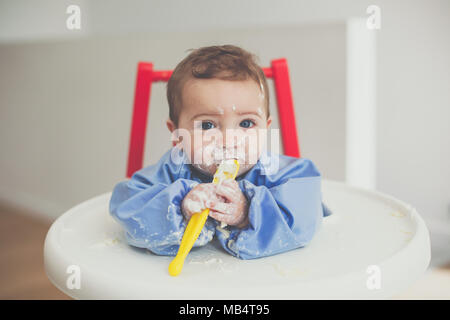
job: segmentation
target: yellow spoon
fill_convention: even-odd
[[[179,249],[176,256],[169,265],[168,271],[171,276],[177,276],[182,270],[185,259],[189,253],[198,237],[206,221],[209,214],[209,207],[200,212],[196,213],[192,215],[185,230]],[[235,179],[239,169],[239,162],[234,159],[224,161],[220,164],[214,176],[213,181],[214,184],[219,184],[223,181],[229,179]]]

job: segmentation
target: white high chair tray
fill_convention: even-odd
[[[46,273],[53,284],[69,296],[79,299],[352,299],[389,298],[407,288],[427,269],[430,259],[430,249],[429,234],[424,222],[414,208],[390,196],[349,186],[342,183],[324,180],[322,189],[324,201],[334,213],[325,219],[321,228],[307,247],[269,257],[252,260],[241,260],[228,254],[214,241],[204,247],[194,248],[186,259],[183,270],[179,276],[171,277],[168,273],[168,266],[173,257],[160,256],[129,246],[125,240],[123,231],[109,214],[108,209],[111,193],[104,194],[82,203],[66,212],[55,221],[47,234],[44,251]],[[74,276],[79,276],[80,288],[66,284],[72,281]],[[70,266],[80,271],[76,273]]]

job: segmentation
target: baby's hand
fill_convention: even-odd
[[[209,203],[210,213],[209,215],[213,218],[226,224],[240,228],[245,228],[248,224],[248,201],[240,189],[238,183],[234,180],[224,180],[221,185],[218,185],[215,191],[219,201],[212,201]]]
[[[212,183],[202,183],[194,187],[185,197],[182,202],[181,206],[182,212],[186,219],[189,220],[193,214],[203,211],[205,208],[209,208],[211,204],[215,202],[224,201],[223,197],[219,199],[216,194],[216,185]]]

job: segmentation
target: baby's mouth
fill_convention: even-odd
[[[237,160],[244,158],[238,154],[237,150],[223,149],[225,150],[214,150],[213,155],[214,162],[215,164],[219,164],[223,162],[224,161],[236,159]]]

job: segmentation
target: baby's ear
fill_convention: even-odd
[[[270,115],[267,120],[267,128],[270,128],[272,121],[272,119]]]
[[[166,122],[167,127],[168,129],[172,134],[172,146],[174,146],[180,141],[177,141],[173,135],[175,128],[176,130],[176,125],[174,123],[171,119],[168,119]]]
[[[174,123],[171,119],[168,119],[166,122],[166,124],[170,132],[172,132],[176,129],[176,125]]]

